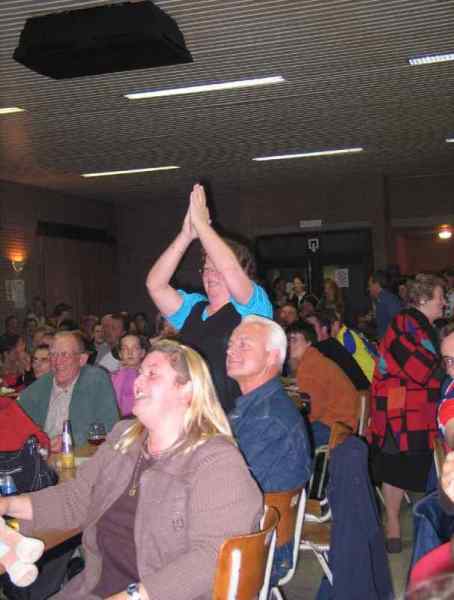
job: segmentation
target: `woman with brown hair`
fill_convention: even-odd
[[[223,239],[212,226],[203,186],[196,184],[191,192],[189,206],[181,230],[175,239],[154,264],[147,277],[147,288],[152,299],[161,313],[179,333],[179,339],[198,350],[207,361],[222,406],[227,414],[233,407],[234,400],[242,394],[235,381],[227,376],[225,364],[228,340],[233,330],[240,322],[242,317],[252,313],[272,319],[272,306],[264,289],[253,281],[255,273],[255,261],[246,247],[234,241]],[[170,281],[188,248],[196,238],[201,241],[203,264],[201,270],[202,282],[205,294],[190,293],[172,288]]]
[[[382,484],[386,513],[387,546],[389,552],[401,552],[399,513],[404,490],[425,491],[427,477],[432,461],[433,442],[437,432],[436,416],[441,382],[443,375],[440,368],[438,341],[433,322],[442,316],[445,303],[443,288],[439,279],[433,275],[419,274],[408,285],[409,308],[404,309],[394,317],[379,345],[379,354],[372,382],[371,420],[368,437],[371,444],[372,470],[375,481]]]

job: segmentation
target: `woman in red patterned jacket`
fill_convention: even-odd
[[[435,320],[442,317],[445,304],[444,291],[439,279],[431,275],[419,274],[408,285],[410,307],[403,310],[395,316],[379,346],[379,355],[372,382],[371,419],[368,438],[371,444],[372,470],[374,480],[378,483],[383,483],[382,489],[385,502],[387,545],[388,552],[400,552],[402,547],[400,536],[399,512],[404,490],[424,491],[432,459],[433,442],[437,429],[436,416],[442,375],[440,365],[437,335],[432,325]]]

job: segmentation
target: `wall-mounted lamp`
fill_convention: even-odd
[[[26,265],[26,261],[24,257],[20,255],[16,255],[16,256],[11,257],[11,263],[13,270],[17,273],[21,273]]]
[[[441,225],[438,234],[439,239],[443,240],[447,240],[451,238],[452,236],[452,231],[450,226],[446,224],[445,225]]]

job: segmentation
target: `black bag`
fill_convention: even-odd
[[[55,485],[58,481],[58,476],[54,469],[48,465],[39,452],[39,445],[36,436],[30,436],[24,444],[22,448],[16,451],[4,451],[0,452],[0,476],[11,475],[17,488],[17,493],[26,493],[39,490],[46,487]]]

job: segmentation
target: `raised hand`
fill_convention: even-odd
[[[198,234],[196,230],[192,225],[191,220],[191,212],[190,206],[186,213],[183,223],[182,230],[182,234],[186,237],[188,241],[192,241],[198,237]]]
[[[206,202],[206,195],[203,186],[199,184],[195,184],[190,195],[190,216],[192,228],[197,231],[199,227],[205,224],[210,225],[211,221],[209,211]]]

